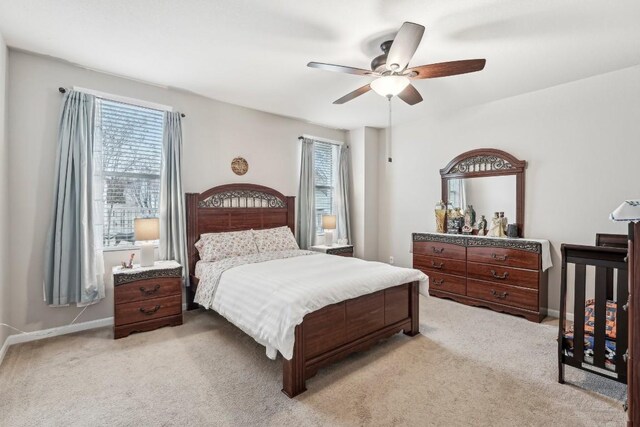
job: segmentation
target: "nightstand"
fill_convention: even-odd
[[[118,266],[113,268],[114,292],[114,339],[125,337],[134,332],[141,332],[148,331],[165,326],[174,326],[183,324],[182,311],[182,266],[175,261],[157,261],[150,267],[143,267],[135,266],[131,269],[124,269]]]
[[[354,249],[353,245],[342,245],[336,244],[331,246],[323,245],[319,245],[311,246],[308,250],[334,255],[349,257],[353,257],[353,249]]]

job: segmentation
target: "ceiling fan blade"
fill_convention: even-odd
[[[448,76],[481,71],[484,67],[487,59],[473,59],[430,64],[411,68],[406,71],[410,74],[404,74],[408,77],[415,79],[420,79],[444,77]]]
[[[343,104],[367,92],[371,90],[371,88],[369,84],[366,85],[361,87],[353,91],[333,102],[333,104]]]
[[[377,73],[373,73],[372,71],[363,69],[338,65],[322,63],[314,62],[310,62],[306,65],[312,68],[316,68],[328,71],[338,72],[359,75],[367,76],[372,75],[377,75]]]
[[[410,83],[404,90],[397,95],[403,101],[410,105],[414,105],[424,100],[415,87]]]
[[[416,51],[424,33],[425,27],[411,22],[405,22],[402,26],[394,39],[387,57],[386,68],[392,71],[399,72],[405,69]]]

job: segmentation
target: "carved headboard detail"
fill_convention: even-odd
[[[210,189],[202,193],[186,193],[187,252],[189,263],[189,271],[192,276],[195,271],[195,265],[199,259],[195,244],[199,239],[201,234],[208,233],[270,228],[282,226],[288,226],[295,235],[295,197],[285,196],[281,193],[271,188],[259,185],[239,183],[219,186]],[[193,308],[193,286],[188,291],[188,301],[190,308]],[[193,276],[189,278],[193,284],[194,280]]]

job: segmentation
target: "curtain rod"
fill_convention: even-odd
[[[302,140],[306,138],[321,142],[339,146],[346,145],[348,145],[344,142],[331,140],[329,139],[319,137],[315,137],[308,135],[298,136],[298,140]]]
[[[60,93],[65,94],[67,90],[63,87],[59,87],[58,89]],[[187,116],[183,113],[180,113],[181,117],[185,117]]]

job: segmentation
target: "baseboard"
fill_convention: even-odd
[[[560,317],[560,313],[559,310],[547,309],[547,316],[549,317],[558,318]],[[574,318],[574,317],[573,313],[566,313],[566,319],[573,322]]]
[[[63,335],[93,329],[109,326],[113,326],[113,317],[110,317],[101,319],[73,324],[47,329],[11,335],[6,338],[5,342],[0,350],[0,364],[1,364],[8,349],[12,345]]]

